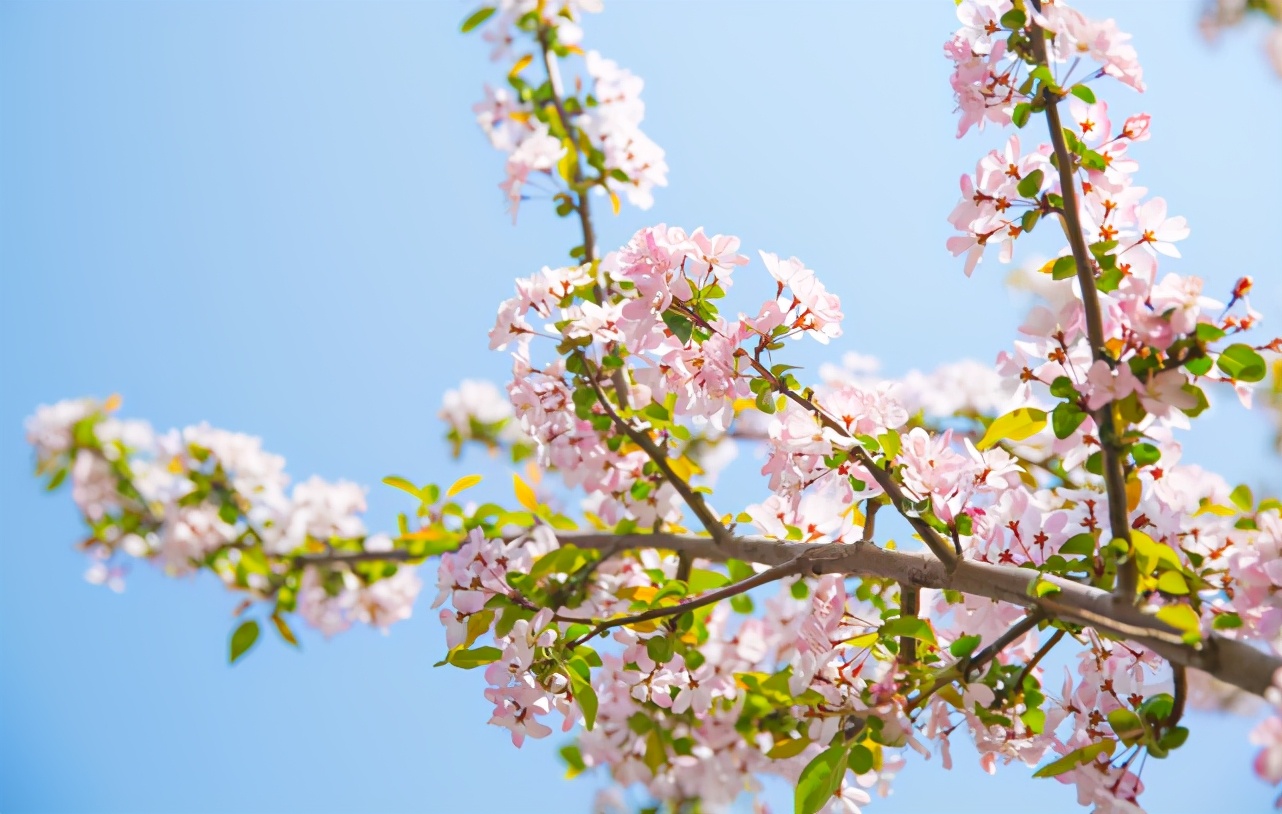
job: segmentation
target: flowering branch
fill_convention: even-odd
[[[1083,302],[1088,336],[1093,358],[1112,367],[1115,363],[1106,350],[1101,310],[1093,265],[1085,239],[1077,196],[1077,181],[1074,174],[1075,160],[1067,147],[1058,107],[1060,97],[1047,85],[1042,86],[1044,110],[1055,155],[1063,206],[1059,212],[1064,232],[1069,242]],[[1099,427],[1103,474],[1107,491],[1110,527],[1113,538],[1123,540],[1129,551],[1119,564],[1118,591],[1121,596],[1134,598],[1138,583],[1138,572],[1133,555],[1129,553],[1131,538],[1127,507],[1125,476],[1117,444],[1116,415],[1113,403],[1106,403],[1093,413]],[[1036,63],[1048,69],[1050,65],[1046,44],[1046,33],[1034,18],[1031,22],[1031,41]],[[1034,10],[1041,12],[1041,0],[1031,0]]]

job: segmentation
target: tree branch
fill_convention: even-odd
[[[1089,342],[1094,360],[1103,361],[1112,368],[1115,362],[1106,351],[1101,309],[1092,262],[1081,222],[1074,169],[1074,160],[1067,146],[1058,109],[1059,98],[1044,87],[1045,113],[1055,156],[1064,206],[1060,215],[1061,225],[1070,245],[1083,302]],[[1099,427],[1103,474],[1108,498],[1110,527],[1113,538],[1125,540],[1128,547],[1127,558],[1119,564],[1117,592],[1134,602],[1138,583],[1138,573],[1134,558],[1129,549],[1131,541],[1123,465],[1118,452],[1114,407],[1110,401],[1092,415]],[[1034,57],[1041,66],[1050,67],[1044,31],[1035,21],[1030,21]],[[1041,12],[1041,0],[1033,0],[1034,10]]]
[[[880,467],[853,437],[842,424],[834,419],[811,400],[797,393],[787,386],[767,368],[754,358],[746,357],[755,371],[771,385],[772,389],[811,412],[819,419],[823,426],[854,442],[848,454],[867,470],[886,494],[895,508],[909,523],[938,559],[951,569],[962,559],[955,554],[952,546],[941,537],[938,532],[921,518],[909,512],[907,504],[910,502],[890,472]]]
[[[702,595],[694,599],[665,608],[654,608],[634,615],[619,617],[599,623],[589,632],[570,642],[567,646],[569,650],[613,628],[671,616],[676,616],[743,593],[749,590],[785,577],[802,573],[807,565],[808,553],[804,552],[795,558],[732,585]]]
[[[912,711],[924,703],[939,690],[959,680],[964,683],[968,683],[970,674],[998,657],[1003,650],[1025,635],[1047,617],[1040,609],[1034,608],[1023,618],[982,651],[972,656],[965,656],[943,671],[928,689],[922,691],[906,705],[905,711]]]
[[[696,516],[713,539],[719,543],[730,537],[731,533],[709,507],[701,494],[693,490],[686,481],[673,470],[665,452],[644,432],[633,427],[630,422],[621,417],[609,402],[604,392],[594,379],[586,377],[596,393],[599,401],[617,427],[623,432],[646,453]]]
[[[669,550],[714,562],[731,558],[769,566],[791,563],[810,551],[804,572],[808,575],[836,574],[887,579],[920,588],[948,590],[1042,610],[1048,619],[1095,628],[1100,633],[1146,646],[1175,665],[1199,669],[1225,682],[1261,697],[1272,684],[1273,673],[1282,667],[1282,658],[1243,642],[1212,633],[1196,645],[1184,642],[1182,632],[1156,619],[1125,599],[1098,588],[1024,568],[966,560],[959,561],[952,571],[930,554],[885,550],[871,543],[831,544],[786,543],[758,536],[732,536],[719,543],[701,535],[665,533],[623,535],[595,532],[556,532],[561,544],[612,552],[650,549]],[[423,560],[402,550],[376,554],[371,552],[300,555],[294,559],[305,564],[333,564],[382,560],[396,562]],[[1032,594],[1037,582],[1057,587],[1059,591],[1039,598]]]

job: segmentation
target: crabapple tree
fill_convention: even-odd
[[[763,250],[750,257],[737,237],[659,223],[602,252],[593,218],[626,205],[646,209],[669,178],[663,150],[643,132],[642,79],[583,44],[582,16],[600,10],[597,0],[503,0],[466,18],[503,70],[474,109],[479,127],[506,160],[502,190],[513,220],[522,207],[549,202],[579,235],[567,257],[519,280],[498,309],[489,344],[513,360],[506,386],[468,380],[447,394],[441,411],[454,452],[480,445],[521,464],[508,503],[469,501],[475,475],[444,485],[388,476],[408,507],[390,534],[366,529],[362,487],[313,478],[289,487],[283,459],[264,451],[258,439],[204,425],[165,432],[119,416],[119,399],[69,401],[37,409],[26,431],[49,489],[67,483],[87,525],[88,579],[120,589],[125,561],[145,559],[172,576],[209,570],[242,599],[228,655],[242,659],[268,627],[290,644],[300,623],[332,636],[356,624],[387,628],[409,616],[426,579],[449,646],[441,664],[474,671],[512,743],[573,731],[562,753],[572,773],[599,771],[676,812],[723,808],[773,774],[794,786],[797,813],[856,811],[889,788],[904,761],[937,752],[947,767],[953,738],[972,740],[984,770],[1019,762],[1101,811],[1139,811],[1141,757],[1164,758],[1188,739],[1184,710],[1237,689],[1282,706],[1282,504],[1181,460],[1181,441],[1218,391],[1249,403],[1282,344],[1257,335],[1249,277],[1216,292],[1172,264],[1190,228],[1143,181],[1129,148],[1161,131],[1134,103],[1146,86],[1139,57],[1121,28],[1050,0],[965,0],[956,7],[959,27],[944,45],[961,133],[992,133],[992,147],[962,179],[947,247],[966,276],[1015,259],[1018,243],[1035,230],[1057,234],[1063,250],[1023,274],[1040,299],[994,365],[963,363],[893,381],[857,356],[806,379],[788,362],[790,346],[840,337],[846,306],[802,260]],[[715,488],[717,473],[742,445],[763,450],[762,502],[744,503]],[[1282,718],[1274,714],[1254,730],[1261,779],[1282,782]],[[724,300],[736,285],[755,305],[733,314]],[[914,541],[898,547],[884,533],[895,517]],[[1074,667],[1060,679],[1044,668],[1051,651]]]

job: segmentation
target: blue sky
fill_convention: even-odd
[[[170,580],[138,568],[124,597],[83,583],[76,516],[67,495],[45,496],[31,478],[21,421],[39,403],[85,394],[122,393],[126,412],[165,427],[205,421],[262,436],[299,480],[313,474],[374,484],[390,472],[448,483],[465,472],[503,473],[483,455],[450,463],[435,414],[442,392],[462,377],[503,378],[509,365],[483,338],[512,278],[558,262],[576,241],[570,226],[531,201],[514,229],[502,211],[500,162],[471,121],[470,106],[496,74],[481,42],[455,33],[471,6],[454,2],[10,2],[0,7],[0,517],[0,809],[7,811],[584,811],[594,785],[561,781],[555,738],[514,751],[503,731],[487,726],[480,676],[431,666],[445,650],[441,628],[427,608],[388,637],[361,630],[330,641],[306,635],[301,655],[269,640],[235,669],[224,664],[233,599],[210,579]],[[970,281],[943,248],[958,177],[1001,138],[991,131],[958,141],[941,45],[954,27],[950,3],[683,3],[617,1],[587,23],[589,43],[645,78],[649,134],[667,149],[671,184],[650,212],[629,211],[599,224],[603,248],[621,243],[636,227],[662,221],[743,236],[746,247],[800,256],[844,299],[847,334],[833,346],[799,345],[795,356],[811,368],[849,349],[880,356],[891,373],[968,356],[988,360],[1008,346],[1018,314],[991,259]],[[1155,137],[1137,148],[1143,181],[1194,229],[1174,270],[1203,275],[1221,292],[1241,273],[1257,277],[1256,305],[1276,319],[1282,308],[1276,241],[1282,171],[1282,93],[1249,34],[1239,33],[1212,51],[1195,34],[1195,2],[1113,2],[1107,5],[1138,45],[1151,89],[1144,97],[1103,85],[1116,112],[1151,111]],[[1198,715],[1191,745],[1145,769],[1152,811],[1263,810],[1273,794],[1249,775],[1248,722]],[[913,761],[880,811],[1015,809],[1076,810],[1070,790],[1010,768],[995,777]],[[1264,421],[1221,397],[1186,456],[1262,488],[1282,485]],[[389,527],[401,503],[379,486],[370,490],[370,526]],[[742,478],[747,500],[763,487]]]

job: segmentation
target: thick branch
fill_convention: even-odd
[[[1089,342],[1094,360],[1114,365],[1106,350],[1102,314],[1093,266],[1081,221],[1073,159],[1066,142],[1058,108],[1059,97],[1044,88],[1045,111],[1055,156],[1063,201],[1061,224],[1069,241],[1083,302]],[[1118,453],[1115,415],[1112,403],[1105,403],[1093,416],[1099,429],[1103,473],[1108,497],[1110,528],[1113,537],[1130,543],[1130,531],[1123,465]],[[1128,554],[1127,559],[1119,565],[1118,594],[1132,599],[1136,594],[1138,575],[1134,557]],[[1039,64],[1050,69],[1044,30],[1033,21],[1031,25],[1031,39],[1035,58]],[[1034,9],[1040,11],[1040,0],[1033,0]]]
[[[706,537],[673,534],[625,535],[559,533],[562,542],[589,549],[611,544],[616,551],[634,548],[654,548],[683,551],[700,558],[719,561],[730,557],[760,564],[772,565],[788,562],[805,549],[825,548],[825,558],[812,564],[809,573],[885,578],[922,588],[947,589],[1042,610],[1048,618],[1094,628],[1103,633],[1144,645],[1174,664],[1199,669],[1233,685],[1260,696],[1271,686],[1273,673],[1282,666],[1282,659],[1244,643],[1212,633],[1196,646],[1184,643],[1181,631],[1164,624],[1126,600],[1101,589],[1024,568],[961,560],[952,571],[930,554],[889,551],[865,542],[841,545],[783,543],[760,537],[734,537],[719,546]],[[1058,587],[1059,592],[1038,598],[1032,595],[1033,586],[1039,581]]]
[[[1181,632],[1148,615],[1128,601],[1100,589],[1030,569],[961,560],[952,571],[930,554],[885,550],[865,541],[849,544],[808,544],[784,543],[764,537],[731,537],[719,543],[700,535],[663,533],[622,535],[593,532],[557,532],[560,543],[615,554],[626,550],[663,549],[717,562],[731,558],[769,566],[792,563],[801,555],[810,552],[804,572],[812,575],[831,574],[888,579],[919,588],[948,589],[1044,611],[1047,618],[1094,628],[1102,633],[1144,645],[1175,665],[1200,669],[1229,684],[1261,696],[1271,685],[1274,672],[1282,666],[1282,658],[1214,633],[1195,646],[1184,643]],[[381,560],[398,562],[422,560],[403,551],[299,555],[294,561],[304,564],[335,564]],[[1060,590],[1040,598],[1032,595],[1033,586],[1040,580]]]

